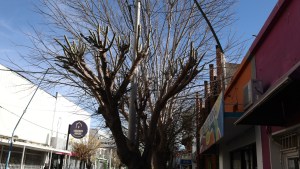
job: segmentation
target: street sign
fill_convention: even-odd
[[[82,122],[84,121],[79,120],[77,121],[75,121],[70,127],[70,133],[74,138],[79,139],[84,137],[87,133],[88,128],[86,124],[87,123]]]
[[[180,162],[181,165],[192,165],[192,160],[186,159],[181,159]]]

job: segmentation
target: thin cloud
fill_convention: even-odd
[[[11,49],[5,48],[0,48],[0,55],[4,55],[2,54],[6,55],[14,53],[15,53],[17,52]]]
[[[0,20],[0,30],[8,31],[13,32],[14,32],[14,28],[6,21],[4,20]]]

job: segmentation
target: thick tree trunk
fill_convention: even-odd
[[[84,163],[85,165],[84,161],[81,160],[80,163],[80,167],[78,168],[83,169],[84,169]]]
[[[92,165],[91,161],[89,160],[87,160],[86,163],[86,167],[87,169],[91,169]]]
[[[153,154],[153,158],[152,156],[153,162],[153,168],[156,169],[167,169],[167,165],[168,157],[166,152],[162,151],[161,151],[157,150],[159,151],[154,151]]]
[[[151,165],[145,164],[136,164],[138,165],[128,166],[128,169],[151,169]]]
[[[128,166],[127,164],[128,169],[151,169],[151,163],[150,161],[152,160],[146,160],[142,158],[138,158],[134,160],[132,160],[129,164]]]
[[[151,160],[145,160],[147,159],[151,159],[151,154],[147,153],[144,153],[142,157],[137,146],[135,146],[130,144],[130,143],[123,133],[120,118],[118,112],[119,114],[116,104],[115,100],[110,100],[110,106],[106,107],[99,107],[100,112],[104,112],[102,114],[106,121],[108,126],[112,133],[114,137],[117,148],[117,153],[122,163],[126,165],[129,169],[151,169]]]
[[[173,165],[174,158],[173,153],[171,156],[170,154],[169,163],[167,167],[167,169],[172,169]]]

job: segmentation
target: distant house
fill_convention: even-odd
[[[90,114],[65,98],[58,93],[55,97],[39,88],[15,132],[13,139],[13,149],[9,163],[10,168],[24,168],[39,169],[45,166],[57,167],[61,155],[69,155],[71,154],[70,150],[66,150],[66,142],[68,130],[68,126],[77,120],[82,120],[90,127]],[[0,168],[4,168],[7,158],[9,143],[11,139],[12,132],[35,90],[37,86],[17,73],[10,70],[0,64],[0,91],[1,95],[0,100]],[[70,140],[74,139],[70,135]]]
[[[116,155],[116,146],[115,142],[113,138],[107,134],[104,134],[98,129],[95,128],[90,130],[90,136],[93,137],[94,137],[100,140],[101,146],[97,152],[96,157],[94,163],[94,168],[97,169],[108,168],[113,166],[116,167],[120,167],[118,166],[121,165],[116,163],[117,160],[120,164],[120,161]]]

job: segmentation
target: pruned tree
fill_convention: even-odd
[[[174,0],[142,0],[141,23],[137,31],[139,44],[135,46],[133,45],[134,19],[134,3],[127,0],[108,1],[104,0],[42,0],[40,6],[40,12],[48,18],[49,27],[43,32],[36,31],[36,35],[32,39],[33,45],[33,51],[29,57],[25,57],[34,68],[44,70],[50,67],[50,72],[45,81],[47,85],[64,86],[64,92],[70,91],[69,96],[76,99],[86,108],[95,109],[96,114],[101,115],[105,121],[105,126],[109,128],[115,140],[120,161],[132,169],[149,169],[153,163],[158,168],[165,168],[166,160],[154,162],[154,157],[159,155],[166,154],[171,151],[182,128],[178,127],[181,118],[180,114],[190,108],[191,103],[186,102],[199,88],[198,81],[203,79],[206,73],[205,66],[214,60],[214,42],[213,37],[203,18],[193,1],[187,0],[178,1]],[[230,10],[234,0],[202,0],[201,5],[206,17],[210,19],[215,31],[220,34],[223,29],[232,22],[232,14]],[[124,126],[127,125],[131,85],[131,81],[134,76],[137,83],[137,98],[135,102],[135,109],[137,113],[137,129],[134,142],[128,139]],[[137,50],[137,57],[132,56],[132,49]]]
[[[72,150],[80,161],[80,168],[82,168],[85,163],[88,169],[91,168],[92,163],[97,153],[97,150],[98,152],[100,147],[101,149],[101,143],[99,139],[98,141],[98,138],[91,136],[90,135],[89,139],[85,139],[85,138],[82,139],[78,142],[72,142]]]
[[[174,152],[177,152],[183,143],[183,138],[188,135],[192,135],[194,130],[193,126],[194,118],[194,104],[192,99],[188,95],[185,90],[179,95],[177,95],[171,98],[171,99],[162,111],[158,124],[157,132],[155,137],[155,141],[153,151],[153,157],[152,162],[155,168],[172,168],[173,161],[174,157]]]
[[[164,109],[170,98],[177,94],[187,86],[195,77],[199,72],[198,67],[204,55],[199,57],[192,47],[188,54],[186,62],[181,61],[180,66],[181,70],[174,72],[176,77],[173,79],[169,79],[169,81],[174,81],[168,86],[164,86],[158,98],[153,98],[155,101],[154,105],[150,97],[149,89],[146,85],[150,82],[147,80],[142,81],[145,86],[139,86],[143,96],[140,92],[141,99],[140,97],[137,104],[138,113],[143,126],[144,147],[143,154],[140,154],[139,147],[131,144],[122,131],[122,125],[119,113],[123,113],[124,116],[127,116],[126,111],[121,111],[119,106],[127,90],[127,88],[135,70],[143,58],[144,59],[148,54],[140,51],[131,66],[126,72],[119,85],[116,75],[123,64],[125,55],[128,51],[129,44],[118,44],[118,49],[120,52],[116,66],[109,68],[107,61],[106,52],[110,50],[112,42],[106,46],[105,40],[109,38],[107,33],[104,34],[104,39],[100,39],[100,29],[98,29],[96,33],[91,33],[89,37],[83,37],[95,50],[94,58],[96,63],[96,74],[91,70],[85,61],[84,58],[86,47],[80,40],[76,46],[76,42],[70,43],[67,38],[65,40],[66,46],[57,40],[64,50],[64,55],[56,57],[60,67],[64,69],[79,78],[88,88],[99,104],[98,114],[102,114],[115,139],[121,161],[128,165],[131,168],[138,166],[138,168],[150,167],[152,151],[162,110]],[[151,115],[150,119],[147,118],[147,111],[145,111],[148,102],[150,106],[149,108]]]

